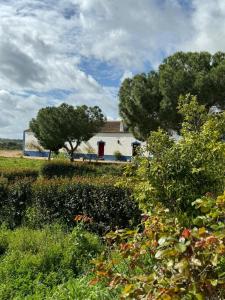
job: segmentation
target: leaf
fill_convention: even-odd
[[[89,285],[96,285],[99,281],[99,279],[97,278],[92,279],[89,283]]]
[[[162,295],[161,299],[164,300],[172,300],[171,296],[170,296],[166,294]]]
[[[203,295],[201,293],[197,293],[195,294],[194,294],[197,300],[204,300],[205,299]]]
[[[201,266],[202,264],[200,260],[192,257],[191,261],[193,265],[197,266]]]
[[[175,245],[175,249],[181,253],[185,252],[187,248],[188,247],[184,244],[182,243],[178,243]]]
[[[180,274],[181,272],[182,274],[183,270],[187,269],[188,265],[188,263],[187,259],[183,259],[175,265],[174,268],[179,270]]]
[[[205,227],[202,227],[198,229],[198,232],[200,236],[205,234],[206,232],[206,231]]]
[[[182,237],[187,238],[191,235],[191,231],[188,229],[184,229],[182,233]]]
[[[129,296],[129,294],[133,288],[135,286],[132,284],[127,284],[124,288],[123,292],[124,294],[128,294]]]
[[[218,262],[218,254],[215,254],[211,260],[211,262],[213,266],[217,266]]]
[[[159,245],[163,245],[167,239],[166,237],[161,237],[158,241],[158,243]]]
[[[218,281],[219,280],[214,279],[216,280],[210,280],[211,285],[215,287],[216,285],[217,287]]]

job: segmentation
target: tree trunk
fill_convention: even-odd
[[[71,151],[70,154],[70,161],[73,162],[74,162],[74,151]]]
[[[52,151],[50,149],[48,156],[48,161],[52,160],[51,159],[51,153]]]

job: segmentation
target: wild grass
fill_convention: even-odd
[[[42,160],[31,159],[21,158],[10,158],[0,157],[0,170],[1,168],[14,169],[30,169],[39,170],[42,165],[45,162]]]
[[[102,287],[101,288],[89,286],[88,283],[91,279],[89,274],[91,266],[90,261],[103,250],[103,245],[99,237],[86,231],[79,227],[70,232],[61,226],[57,225],[52,225],[40,230],[34,230],[23,227],[12,231],[4,228],[0,228],[0,300],[19,299],[92,299],[110,299]]]

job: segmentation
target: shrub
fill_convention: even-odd
[[[71,279],[65,283],[56,287],[56,289],[51,294],[49,298],[48,297],[45,299],[53,300],[51,299],[64,300],[71,299],[82,300],[86,299],[91,300],[110,300],[114,299],[115,300],[119,300],[119,299],[114,291],[106,288],[102,285],[98,284],[94,285],[89,284],[92,278],[93,277],[87,276],[83,276],[85,277],[74,278],[76,279]]]
[[[111,252],[106,261],[105,259],[109,250],[96,261],[96,278],[92,282],[102,282],[111,288],[115,289],[121,293],[121,299],[150,299],[154,300],[159,299],[177,300],[182,299],[203,299],[207,300],[218,299],[225,299],[225,278],[224,274],[225,260],[225,227],[224,223],[225,209],[225,192],[224,195],[215,198],[208,196],[199,199],[192,204],[201,211],[201,215],[195,220],[190,228],[183,228],[176,217],[170,215],[168,209],[158,206],[148,215],[143,216],[143,221],[144,231],[137,231],[126,230],[108,234],[107,238],[110,246],[114,243],[114,251]]]
[[[101,232],[118,227],[123,228],[133,224],[137,224],[140,217],[140,212],[135,203],[131,198],[129,190],[110,186],[96,186],[88,184],[78,184],[65,180],[44,180],[37,182],[33,185],[32,200],[33,205],[41,212],[42,218],[42,222],[50,223],[54,220],[62,220],[68,224],[73,224],[75,215],[86,215],[89,217],[93,218],[93,223],[88,227]]]
[[[39,173],[37,170],[31,169],[25,168],[27,169],[17,169],[1,168],[0,171],[0,176],[1,176],[8,179],[10,181],[15,181],[19,179],[28,178],[35,180],[36,180],[39,175]]]
[[[75,280],[76,277],[90,270],[91,265],[88,262],[103,250],[103,246],[99,238],[95,235],[89,233],[78,227],[71,232],[67,232],[57,224],[50,227],[46,227],[41,230],[33,230],[23,227],[13,231],[1,228],[0,231],[0,249],[4,249],[4,253],[0,254],[0,275],[1,279],[0,286],[0,299],[47,299],[53,299],[49,296],[54,293],[58,286],[65,285],[68,280]]]
[[[114,154],[115,158],[117,161],[121,161],[123,156],[122,155],[120,151],[115,151]]]
[[[40,227],[53,221],[61,221],[74,226],[75,222],[73,218],[77,215],[86,215],[93,219],[93,223],[87,227],[100,233],[117,227],[122,228],[132,224],[137,224],[140,217],[140,212],[135,203],[131,198],[129,190],[106,185],[99,180],[92,180],[92,185],[84,180],[80,180],[81,183],[76,182],[76,178],[72,180],[66,179],[55,179],[49,180],[43,179],[33,182],[28,179],[21,180],[14,183],[9,183],[5,180],[1,179],[0,184],[0,223],[6,222],[12,228],[20,225],[24,223],[30,226]]]
[[[129,177],[127,182],[131,181],[131,184],[134,188],[136,200],[137,198],[141,206],[146,209],[151,209],[152,205],[159,201],[171,209],[176,210],[188,211],[192,214],[192,208],[191,203],[196,199],[208,192],[212,192],[217,195],[223,191],[225,186],[225,144],[221,137],[225,130],[225,113],[210,115],[206,115],[204,106],[198,105],[196,98],[189,95],[181,100],[180,111],[184,116],[184,121],[182,125],[181,138],[177,141],[172,140],[164,131],[160,130],[156,132],[152,132],[148,140],[146,149],[150,155],[148,158],[143,156],[137,156],[133,164],[127,170]]]
[[[23,219],[26,209],[30,205],[31,199],[31,186],[32,182],[29,178],[25,178],[17,181],[11,184],[6,181],[2,179],[0,182],[0,222],[8,224],[12,228],[20,225]]]
[[[42,176],[47,178],[60,177],[71,177],[74,175],[75,171],[75,166],[71,163],[64,161],[60,161],[59,160],[55,161],[45,162],[41,167],[40,172]]]
[[[42,176],[49,179],[51,178],[58,177],[72,177],[76,175],[84,175],[88,174],[93,173],[95,172],[94,168],[85,163],[81,164],[77,164],[68,162],[61,160],[55,160],[57,161],[52,161],[44,163],[42,166],[40,171]]]

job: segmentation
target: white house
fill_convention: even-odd
[[[122,156],[120,160],[126,161],[130,160],[135,153],[137,146],[143,145],[143,143],[135,139],[133,135],[128,132],[121,121],[107,121],[101,130],[88,141],[81,144],[78,148],[75,154],[74,158],[87,158],[107,160],[116,160],[115,152],[120,152]],[[42,149],[34,135],[30,130],[24,130],[24,156],[36,156],[47,157],[49,152],[48,150]]]

